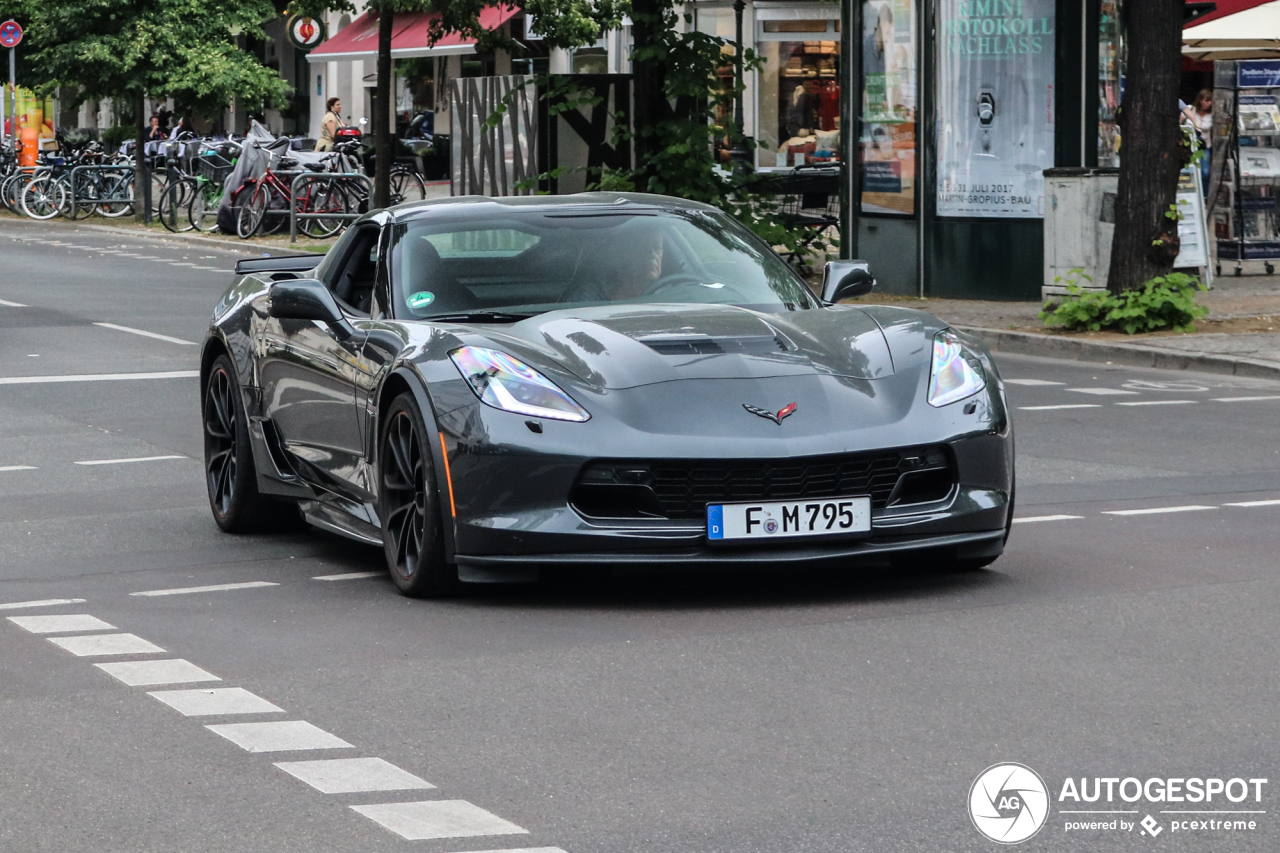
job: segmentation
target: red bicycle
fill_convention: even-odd
[[[259,180],[246,182],[238,197],[247,199],[240,206],[237,222],[237,235],[245,240],[258,233],[271,234],[281,229],[290,217],[291,186],[284,181],[292,180],[292,176],[282,177],[269,168]],[[298,213],[322,214],[320,218],[299,219],[299,228],[309,237],[321,239],[331,236],[341,229],[346,220],[342,216],[350,211],[348,194],[336,180],[318,178],[306,182],[304,188],[292,202]],[[335,214],[334,218],[326,218],[323,214]],[[320,168],[310,167],[313,171],[322,172]]]

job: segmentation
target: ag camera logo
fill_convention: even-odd
[[[1043,779],[1033,769],[1017,763],[1000,763],[987,768],[975,780],[970,791],[968,806],[970,816],[975,828],[990,840],[1005,844],[1019,843],[1033,837],[1045,824],[1049,811],[1049,794]]]

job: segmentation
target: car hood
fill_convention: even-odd
[[[508,326],[459,329],[456,335],[466,343],[502,349],[539,367],[557,368],[598,389],[623,389],[682,379],[733,379],[825,375],[872,379],[892,375],[894,368],[889,346],[879,324],[860,309],[842,306],[772,314],[726,305],[655,304],[600,307],[549,312]]]

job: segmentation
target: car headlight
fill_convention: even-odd
[[[450,353],[451,358],[476,395],[483,403],[505,411],[542,418],[575,422],[586,422],[591,415],[549,379],[521,361],[501,351],[478,347],[464,346]]]
[[[986,379],[979,362],[968,354],[956,334],[950,330],[945,330],[934,336],[931,375],[928,393],[928,403],[936,407],[941,407],[975,394],[985,386]]]

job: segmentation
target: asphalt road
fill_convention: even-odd
[[[1280,843],[1275,791],[1280,784],[1280,619],[1280,383],[1012,357],[999,358],[1016,409],[1019,518],[1005,556],[985,572],[954,575],[863,569],[623,579],[576,586],[475,586],[451,601],[404,600],[381,573],[381,553],[322,533],[234,537],[219,533],[209,515],[201,476],[196,347],[236,255],[67,227],[0,222],[0,618],[0,654],[0,852],[423,851],[557,850],[585,853],[999,850],[972,823],[966,804],[976,775],[995,762],[1023,762],[1044,777],[1053,809],[1042,830],[1019,850],[1276,850]],[[1059,801],[1067,777],[1270,779],[1246,800],[1193,804]],[[1069,820],[1138,821],[1151,814],[1157,832],[1065,829]],[[1254,830],[1175,829],[1173,820],[1253,819]],[[181,660],[199,668],[133,687],[157,660]],[[107,622],[30,622],[26,618],[80,614]],[[242,584],[251,586],[156,596],[137,593]],[[1263,812],[1244,816],[1168,814],[1207,809]],[[155,378],[60,380],[142,372]],[[473,835],[406,841],[404,834]]]

